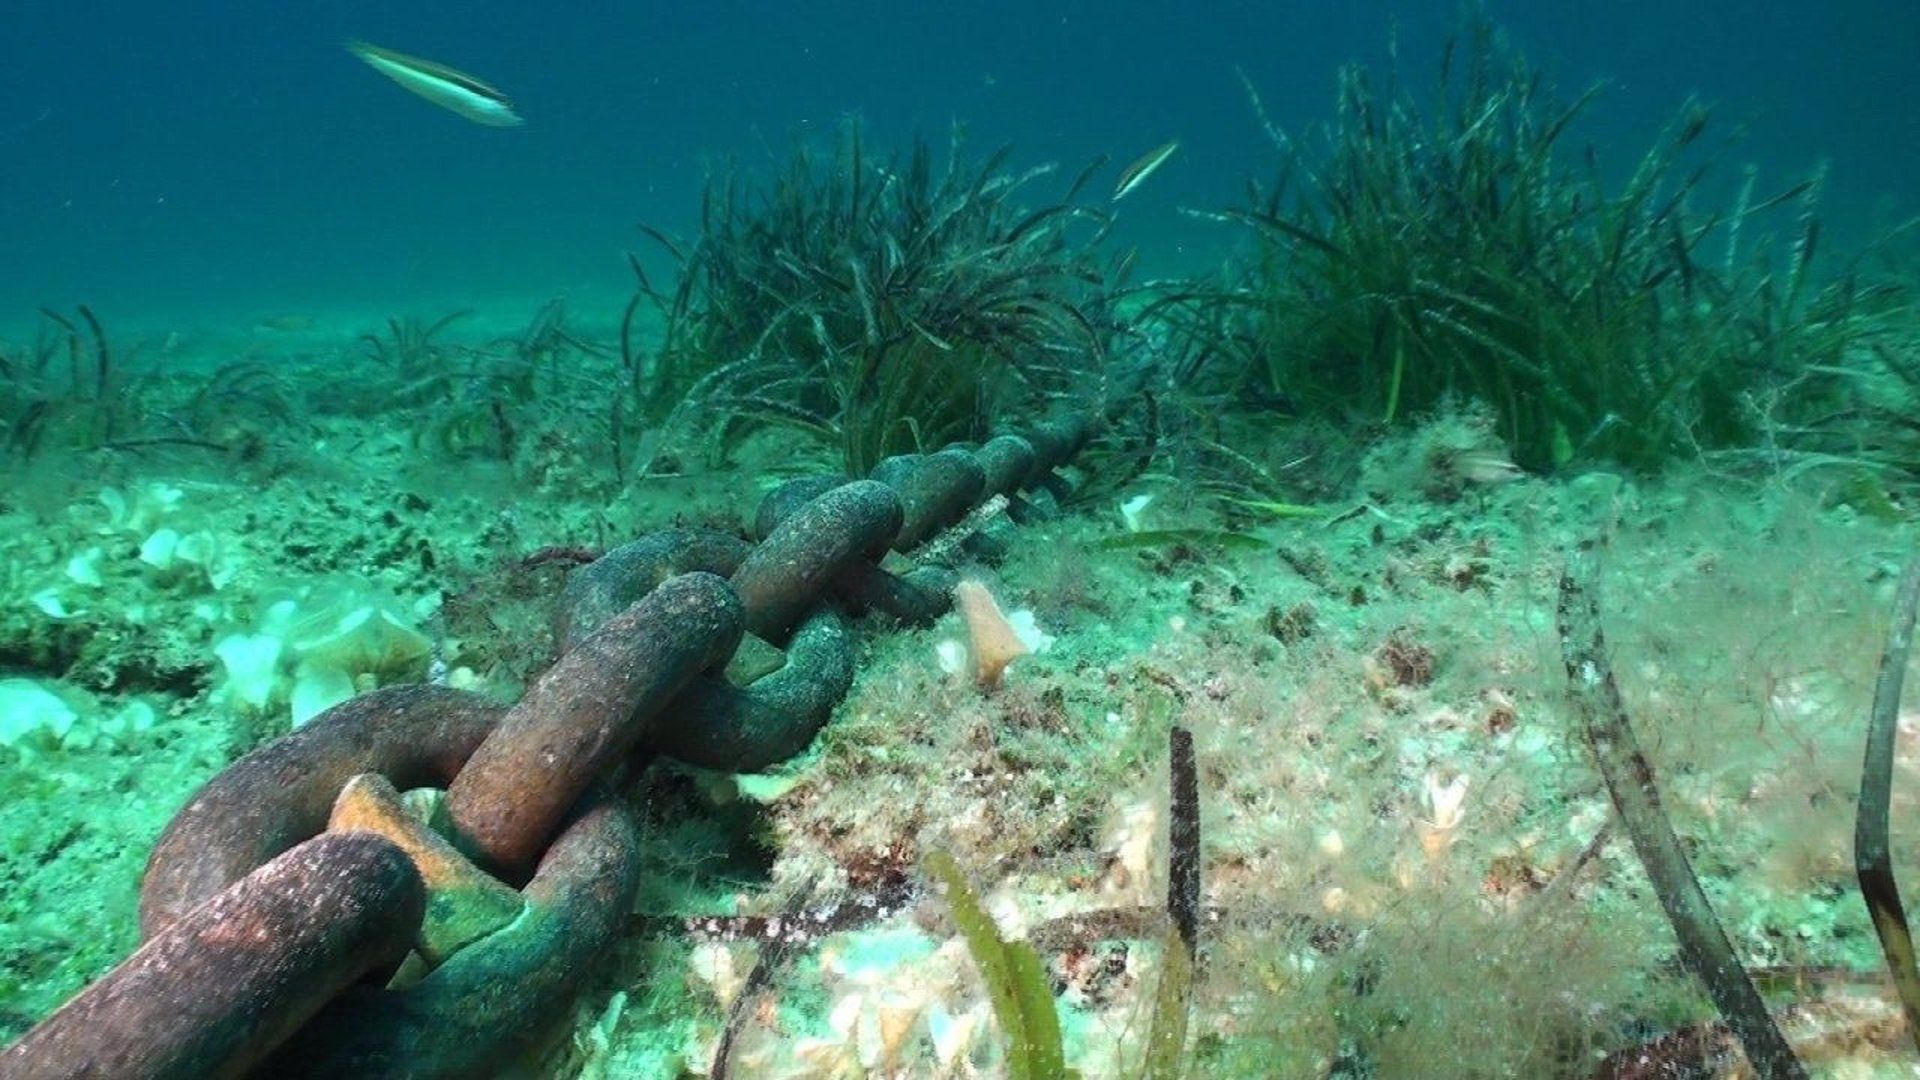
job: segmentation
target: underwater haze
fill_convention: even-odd
[[[706,1080],[1873,1080],[1920,1076],[1920,983],[1906,914],[1920,873],[1920,717],[1909,691],[1920,589],[1920,0],[756,3],[0,0],[0,1077]]]
[[[880,144],[961,126],[980,150],[1011,144],[1020,162],[1058,161],[1068,170],[1104,154],[1120,163],[1174,138],[1182,154],[1120,217],[1119,239],[1143,246],[1151,272],[1191,269],[1215,260],[1221,237],[1177,218],[1179,207],[1219,204],[1275,165],[1234,72],[1245,71],[1280,127],[1301,136],[1322,122],[1340,65],[1382,58],[1391,30],[1415,73],[1430,72],[1455,10],[1446,0],[1337,3],[584,4],[555,7],[506,3],[80,4],[19,0],[0,12],[0,179],[0,288],[10,321],[35,305],[86,302],[136,324],[175,330],[189,320],[473,305],[496,297],[624,294],[622,250],[637,244],[635,221],[681,230],[692,220],[703,175],[730,162],[771,171],[796,137],[830,140],[849,116],[862,119]],[[1598,78],[1611,84],[1583,139],[1640,142],[1692,94],[1751,131],[1731,156],[1779,180],[1832,160],[1829,216],[1841,234],[1859,238],[1912,208],[1920,132],[1912,102],[1912,59],[1920,49],[1920,10],[1902,0],[1796,4],[1763,0],[1493,3],[1486,9],[1570,97]],[[356,38],[467,70],[509,93],[528,122],[518,129],[481,128],[405,95],[342,50]]]

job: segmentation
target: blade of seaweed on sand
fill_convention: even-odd
[[[1805,1080],[1806,1072],[1773,1019],[1722,928],[1661,803],[1652,765],[1641,751],[1612,671],[1595,593],[1598,565],[1598,543],[1586,540],[1574,551],[1560,579],[1557,619],[1572,706],[1619,815],[1674,930],[1684,958],[1743,1047],[1759,1077]]]
[[[1264,213],[1233,209],[1222,211],[1224,216],[1276,232],[1307,244],[1328,254],[1345,257],[1345,253],[1335,244],[1284,218]]]
[[[1176,725],[1169,735],[1170,755],[1169,777],[1171,797],[1170,809],[1168,909],[1183,945],[1190,957],[1196,954],[1201,891],[1200,860],[1201,827],[1197,773],[1192,732]]]
[[[1893,617],[1876,682],[1866,746],[1855,834],[1855,866],[1861,889],[1907,1019],[1909,1031],[1920,1050],[1920,971],[1916,971],[1915,948],[1891,864],[1889,812],[1896,730],[1906,667],[1912,648],[1917,607],[1920,603],[1920,555],[1910,558],[1900,578]]]
[[[637,258],[629,252],[627,257],[637,279],[636,289],[624,308],[619,327],[619,346],[623,367],[634,380],[634,390],[638,392],[639,369],[632,346],[632,326],[639,306],[644,298],[655,295]]]
[[[717,1046],[709,1074],[712,1080],[724,1080],[730,1073],[730,1060],[732,1048],[745,1028],[751,1012],[751,1006],[772,983],[779,970],[799,948],[804,939],[797,935],[772,934],[762,936],[761,945],[752,967],[734,1000]],[[815,883],[810,881],[797,893],[797,902],[789,906],[788,915],[797,914],[806,910],[806,902],[814,895]]]
[[[97,397],[105,399],[110,374],[111,362],[109,347],[101,323],[87,304],[79,304],[77,310],[87,325],[95,343],[96,353]]]
[[[81,381],[80,339],[78,328],[66,317],[46,307],[42,307],[38,309],[43,316],[59,325],[65,331],[72,389],[76,395],[80,393]]]
[[[639,223],[636,227],[668,250],[680,265],[684,267],[688,261],[686,253],[681,246],[659,229],[644,223]]]
[[[1096,172],[1103,168],[1109,159],[1108,155],[1101,154],[1083,168],[1062,198],[1062,203],[1071,203],[1084,189]]]

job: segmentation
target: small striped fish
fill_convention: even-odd
[[[1125,168],[1120,174],[1112,199],[1116,202],[1128,195],[1164,164],[1180,146],[1178,140],[1172,140],[1144,155]]]
[[[524,122],[513,110],[511,102],[501,91],[467,74],[445,66],[359,41],[352,41],[345,47],[363,61],[410,92],[476,123],[491,126],[517,126]]]

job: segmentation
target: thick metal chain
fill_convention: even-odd
[[[983,444],[887,459],[866,480],[800,479],[769,493],[755,518],[756,545],[722,533],[675,529],[618,548],[570,575],[557,621],[562,654],[513,707],[434,685],[395,687],[362,694],[238,760],[206,784],[172,820],[151,854],[139,901],[143,946],[0,1054],[0,1079],[54,1077],[384,1076],[455,1076],[485,1073],[510,1046],[553,1020],[625,922],[638,884],[637,835],[632,812],[600,785],[624,766],[663,756],[708,768],[755,772],[805,749],[854,680],[852,639],[840,611],[876,610],[913,624],[935,618],[949,606],[955,572],[932,562],[896,575],[879,565],[888,552],[912,553],[991,499],[1004,499],[1016,521],[1032,511],[1021,491],[1061,484],[1056,473],[1092,436],[1095,418],[1074,415]],[[403,819],[393,789],[443,785],[452,845],[414,824],[367,825]],[[477,930],[445,926],[452,912],[493,907],[500,917]],[[741,686],[748,656],[778,652],[785,661]],[[410,952],[440,961],[423,975],[400,965]]]

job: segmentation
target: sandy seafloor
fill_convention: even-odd
[[[1194,499],[1181,477],[1157,471],[1007,535],[1008,558],[976,573],[1053,639],[989,695],[941,666],[942,645],[964,635],[955,616],[926,629],[865,628],[857,686],[811,751],[774,775],[749,782],[669,770],[641,783],[650,852],[640,911],[673,915],[779,912],[803,882],[832,897],[940,847],[953,852],[1009,935],[1033,934],[1073,914],[1159,903],[1164,893],[1167,727],[1193,730],[1200,763],[1208,924],[1191,1026],[1190,1076],[1548,1076],[1582,1072],[1608,1052],[1709,1015],[1624,836],[1566,707],[1554,620],[1554,583],[1571,544],[1611,528],[1602,598],[1619,674],[1677,824],[1736,947],[1829,1035],[1808,1058],[1824,1075],[1912,1075],[1851,869],[1853,810],[1869,696],[1904,543],[1894,528],[1789,483],[1692,464],[1657,478],[1596,472],[1463,489],[1425,474],[1417,429],[1357,450],[1304,486],[1323,517],[1278,519]],[[575,355],[541,373],[512,407],[512,450],[445,385],[402,398],[354,340],[381,320],[265,317],[259,326],[122,338],[152,432],[187,408],[228,450],[170,443],[78,453],[53,434],[28,463],[10,449],[0,471],[0,1041],[14,1037],[135,947],[138,878],[151,844],[185,797],[237,755],[291,726],[291,695],[442,677],[511,699],[550,658],[549,617],[562,570],[517,570],[519,559],[549,544],[604,548],[677,523],[743,530],[762,491],[828,459],[789,434],[754,433],[718,461],[687,455],[680,475],[616,482],[600,424],[611,360]],[[936,900],[882,923],[836,935],[790,957],[751,1009],[734,1060],[738,1076],[997,1076],[1003,1061],[978,975]],[[512,1068],[526,1075],[701,1076],[756,949],[667,932],[630,934],[582,992],[569,1025]],[[1050,947],[1071,1062],[1086,1077],[1138,1075],[1159,944],[1119,938]],[[1896,866],[1914,865],[1920,716],[1903,715],[1895,784]],[[477,345],[526,324],[534,302],[456,322],[444,341]],[[221,652],[278,635],[281,652],[245,679]],[[604,343],[611,331],[588,313],[575,332]],[[366,610],[347,641],[327,630]]]

